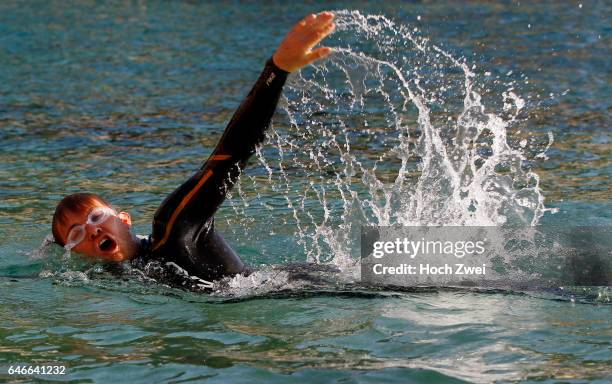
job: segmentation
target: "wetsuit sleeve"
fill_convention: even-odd
[[[199,171],[166,198],[156,213],[154,219],[152,240],[154,249],[161,247],[171,235],[174,226],[178,223],[181,228],[186,224],[202,227],[210,220],[239,176],[247,161],[264,139],[266,130],[269,126],[287,77],[288,73],[275,66],[271,58],[252,89],[234,114],[216,147]]]

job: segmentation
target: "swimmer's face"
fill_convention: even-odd
[[[131,225],[131,220],[130,216],[127,212],[113,213],[105,220],[98,224],[88,224],[88,216],[96,207],[94,207],[86,211],[80,212],[67,211],[65,224],[59,228],[62,238],[65,244],[71,229],[83,225],[85,233],[84,239],[70,250],[89,257],[109,261],[118,262],[130,259],[135,256],[137,249],[137,243],[130,231]],[[107,208],[111,208],[100,203],[98,207]]]

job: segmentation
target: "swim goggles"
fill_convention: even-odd
[[[86,225],[100,225],[106,221],[110,216],[117,215],[113,209],[106,207],[97,207],[92,209],[88,215],[87,220],[85,224],[81,224],[72,228],[68,234],[66,241],[65,249],[69,250],[73,248],[83,241],[86,235]]]

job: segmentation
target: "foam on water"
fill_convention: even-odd
[[[359,230],[362,225],[466,225],[481,226],[518,224],[535,225],[546,211],[538,175],[529,168],[535,159],[545,157],[544,153],[553,142],[550,134],[546,148],[535,148],[534,140],[510,140],[508,135],[526,104],[512,87],[492,95],[503,102],[499,110],[488,108],[477,90],[477,75],[466,59],[459,59],[419,35],[415,30],[379,15],[364,15],[357,11],[340,11],[336,13],[337,30],[328,42],[336,51],[329,59],[291,76],[285,90],[282,105],[287,121],[274,126],[263,148],[256,153],[266,171],[264,176],[244,176],[237,187],[239,198],[232,203],[241,222],[258,221],[253,205],[258,204],[278,217],[282,226],[292,228],[310,262],[332,262],[340,267],[354,265]],[[284,203],[271,205],[270,200],[261,198],[263,190],[282,196]],[[248,232],[249,225],[239,228]]]

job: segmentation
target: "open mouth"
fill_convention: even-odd
[[[103,252],[108,252],[113,251],[117,248],[117,243],[111,238],[107,236],[106,236],[100,241],[99,245],[99,249]]]

